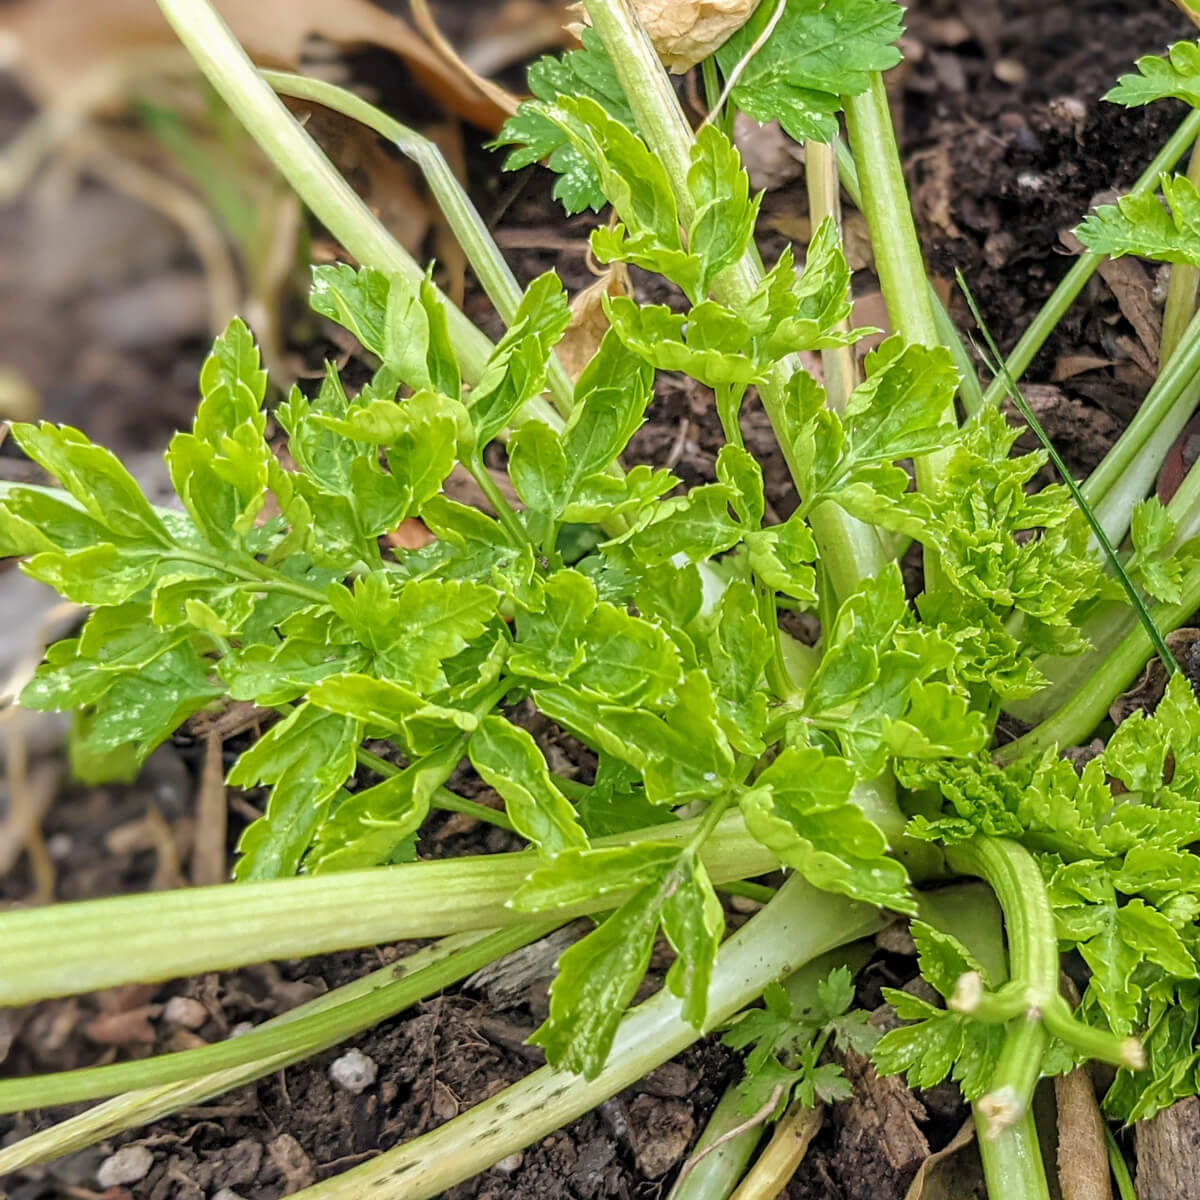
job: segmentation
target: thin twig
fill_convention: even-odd
[[[784,1085],[779,1083],[762,1107],[746,1120],[723,1134],[708,1145],[694,1153],[683,1165],[674,1185],[676,1189],[693,1170],[710,1154],[725,1144],[744,1133],[766,1122],[778,1104]]]
[[[720,113],[735,86],[748,65],[770,38],[783,15],[786,7],[786,0],[779,0],[771,17],[760,33],[729,74],[723,89],[716,103],[698,128],[703,129]]]
[[[505,89],[480,75],[469,66],[465,62],[441,32],[425,0],[411,0],[411,11],[414,23],[447,65],[456,70],[480,92],[509,115],[515,115],[521,101]]]

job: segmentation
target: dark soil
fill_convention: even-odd
[[[1099,192],[1129,185],[1179,119],[1169,104],[1129,113],[1097,100],[1137,54],[1158,51],[1188,28],[1168,7],[1100,0],[1058,4],[926,2],[910,10],[909,59],[894,92],[919,221],[933,272],[948,280],[961,267],[1002,345],[1010,344],[1072,261],[1064,236]],[[330,1052],[191,1112],[7,1181],[11,1200],[96,1196],[95,1168],[117,1145],[135,1139],[153,1150],[153,1165],[141,1181],[106,1193],[110,1200],[213,1196],[271,1200],[432,1128],[527,1073],[539,1057],[522,1042],[545,1014],[545,988],[535,984],[502,1006],[486,989],[462,988],[421,1005],[352,1042],[378,1065],[378,1079],[358,1096],[329,1082]],[[186,421],[205,339],[191,309],[148,341],[128,331],[118,338],[105,314],[113,299],[196,270],[187,250],[142,212],[100,220],[112,196],[92,188],[63,227],[95,217],[105,239],[83,266],[47,242],[33,202],[3,216],[6,349],[43,397],[43,416],[77,422],[124,455],[160,446],[167,430]],[[411,947],[387,947],[46,1004],[0,1016],[0,1061],[6,1074],[22,1075],[175,1049],[225,1037],[240,1021],[260,1021],[389,961]],[[737,1065],[731,1054],[711,1038],[590,1115],[446,1195],[541,1200],[661,1196]],[[191,847],[199,753],[184,739],[156,755],[152,767],[131,787],[63,789],[42,826],[60,900],[183,884]],[[1095,465],[1148,386],[1155,350],[1130,315],[1129,279],[1113,285],[1097,277],[1029,371],[1042,417],[1076,470]],[[793,1200],[900,1200],[923,1153],[947,1143],[966,1113],[954,1089],[903,1099],[854,1071],[856,1100],[835,1107],[788,1191]],[[471,151],[471,191],[524,280],[554,266],[572,290],[592,281],[585,262],[587,220],[566,221],[550,200],[545,174],[500,175],[494,158]],[[711,478],[721,433],[708,396],[695,385],[667,381],[632,456],[672,468],[689,484]],[[426,855],[507,850],[506,839],[458,816],[440,818],[421,845]],[[770,503],[780,517],[795,503],[764,417],[750,410],[746,438],[765,466]],[[900,985],[912,973],[909,959],[881,952],[860,979],[860,1003],[877,1005],[879,984]],[[199,999],[206,1015],[191,1031],[166,1023],[162,1008],[173,995]],[[24,859],[0,884],[0,902],[29,897],[34,879]],[[0,1138],[9,1141],[48,1124],[58,1113],[0,1118]],[[0,130],[11,131],[29,113],[12,91],[0,95]],[[768,210],[788,215],[803,188],[786,184],[768,198]],[[23,290],[22,283],[53,250],[51,286]],[[229,843],[254,810],[251,796],[235,801]],[[906,1153],[879,1132],[897,1122],[911,1130]],[[469,292],[466,308],[481,321],[491,320],[485,299]],[[874,279],[867,265],[856,276],[856,291],[869,296]],[[566,743],[561,754],[586,776],[588,762]]]

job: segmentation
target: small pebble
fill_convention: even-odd
[[[523,1151],[518,1150],[496,1162],[492,1168],[503,1175],[511,1175],[517,1171],[521,1166],[523,1162]]]
[[[208,1013],[204,1005],[198,1000],[184,996],[172,996],[165,1004],[163,1017],[166,1022],[191,1030],[199,1029],[208,1020]]]
[[[351,1049],[332,1062],[328,1070],[329,1077],[334,1084],[346,1091],[356,1095],[360,1094],[375,1082],[379,1070],[375,1061],[357,1049]]]
[[[46,852],[54,862],[63,862],[69,857],[75,847],[71,835],[64,833],[56,833],[46,840]]]
[[[212,1200],[244,1200],[241,1195],[231,1188],[226,1186],[221,1188],[213,1194]]]
[[[230,1031],[230,1037],[237,1037],[253,1031],[256,1027],[255,1023],[250,1021],[242,1021],[234,1025]]]
[[[107,1158],[99,1165],[96,1175],[98,1186],[103,1189],[139,1182],[147,1175],[153,1165],[154,1159],[152,1152],[143,1145],[129,1145],[123,1147]]]
[[[1002,82],[1013,85],[1023,84],[1027,78],[1027,71],[1023,64],[1016,60],[1008,58],[1001,58],[994,63],[993,71],[996,78]]]

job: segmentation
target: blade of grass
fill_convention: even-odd
[[[1169,675],[1178,671],[1178,665],[1140,594],[1124,569],[1102,525],[1062,460],[1038,419],[1017,387],[960,270],[956,274],[956,279],[984,339],[992,360],[989,364],[1003,383],[1006,393],[1044,447],[1051,461],[1086,519]]]

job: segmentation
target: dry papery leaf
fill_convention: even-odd
[[[601,273],[594,283],[577,293],[571,302],[571,320],[557,348],[559,358],[572,379],[578,379],[584,368],[595,354],[604,335],[610,326],[603,308],[603,296],[631,296],[632,290],[626,265],[618,261]]]
[[[634,0],[634,7],[667,68],[674,74],[683,74],[712,53],[749,20],[759,0]]]
[[[458,70],[448,64],[404,20],[365,0],[214,0],[217,7],[252,58],[262,64],[297,70],[311,38],[318,37],[340,46],[374,45],[391,51],[404,61],[421,85],[454,114],[485,130],[497,132],[507,114],[490,98],[481,94]],[[5,6],[4,25],[14,50],[12,66],[23,87],[41,104],[51,104],[78,84],[80,78],[103,67],[115,58],[177,47],[177,39],[153,0],[23,0]]]

